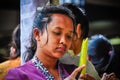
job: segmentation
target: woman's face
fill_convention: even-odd
[[[54,58],[61,58],[66,52],[69,48],[70,48],[73,36],[73,24],[72,20],[68,17],[64,15],[60,14],[53,14],[51,18],[52,18],[51,22],[48,24],[47,25],[47,31],[44,31],[40,38],[40,44],[37,44],[43,47],[39,48],[42,52],[44,54],[46,54]],[[48,40],[48,42],[46,41]],[[47,42],[47,45],[46,43]]]
[[[83,40],[81,36],[82,34],[81,25],[79,23],[77,26],[76,32],[77,34],[77,38],[73,41],[70,49],[74,51],[74,55],[78,55],[80,53],[82,44],[82,40]],[[76,36],[75,34],[74,36]]]
[[[78,55],[80,53],[82,44],[82,39],[80,38],[72,42],[71,48],[70,49],[74,51],[74,55]]]

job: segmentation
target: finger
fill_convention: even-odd
[[[81,72],[81,70],[86,66],[84,65],[81,66],[77,68],[72,72],[71,77],[77,77],[75,76],[79,73],[77,72]]]
[[[108,74],[104,73],[101,80],[106,80],[107,79],[107,75]]]
[[[85,76],[85,80],[95,80],[93,77],[86,73]]]
[[[116,75],[114,73],[110,73],[108,76],[108,78],[109,80],[113,80],[116,79]]]
[[[85,74],[81,74],[79,78],[80,79],[85,79]]]
[[[115,73],[110,73],[109,76],[111,76],[116,77]]]
[[[80,73],[82,72],[78,72],[75,78],[77,80],[78,80],[79,76],[80,78]]]

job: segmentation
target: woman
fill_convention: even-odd
[[[49,7],[45,7],[40,13],[39,11],[34,21],[33,28],[33,37],[35,38],[32,40],[36,42],[32,44],[37,47],[36,48],[35,55],[32,60],[29,61],[23,65],[16,68],[10,70],[7,75],[6,78],[6,80],[73,80],[75,79],[77,74],[86,66],[84,65],[83,65],[80,67],[76,68],[76,66],[72,65],[67,65],[60,63],[58,59],[62,57],[67,51],[70,48],[75,30],[75,22],[74,17],[70,11],[64,7],[60,7],[50,6]],[[80,78],[81,79],[91,80],[87,74],[83,75],[78,77]]]

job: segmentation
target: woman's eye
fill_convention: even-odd
[[[73,36],[71,35],[67,35],[67,39],[72,40]]]
[[[62,33],[60,32],[54,32],[55,35],[60,35]]]

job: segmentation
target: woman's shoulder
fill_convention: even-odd
[[[6,77],[6,79],[13,79],[18,80],[26,78],[24,77],[29,78],[30,73],[31,73],[32,76],[32,73],[36,71],[37,72],[36,68],[35,68],[33,63],[31,62],[33,61],[28,61],[30,62],[27,62],[24,64],[15,68],[10,69],[7,74]],[[31,79],[27,79],[29,80]]]

